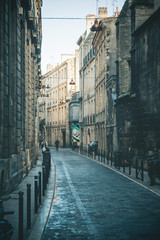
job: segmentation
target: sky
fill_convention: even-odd
[[[85,19],[88,14],[93,14],[97,15],[98,7],[107,7],[108,12],[108,16],[112,16],[114,11],[115,11],[117,6],[121,10],[125,1],[126,0],[64,0],[43,0],[42,13],[42,43],[41,62],[42,74],[46,74],[46,65],[50,63],[55,67],[57,63],[61,64],[61,54],[74,54],[76,49],[78,49],[77,41],[81,35],[85,32],[86,28],[86,19]],[[67,19],[69,18],[83,18],[81,19]],[[50,19],[44,19],[48,17]],[[55,18],[61,18],[59,19],[53,19]],[[68,18],[66,19],[60,19],[62,18]]]

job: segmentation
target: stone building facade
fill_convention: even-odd
[[[101,21],[102,31],[96,33],[91,31],[90,28],[94,23],[94,19],[97,18],[95,15],[87,15],[86,31],[79,39],[77,43],[79,45],[80,63],[80,134],[81,138],[80,139],[81,145],[85,151],[88,149],[88,146],[91,141],[98,141],[98,147],[100,150],[107,151],[108,149],[109,154],[117,148],[117,141],[116,118],[115,104],[116,92],[116,63],[115,65],[116,57],[116,30],[115,23],[117,18],[117,14],[112,17],[107,17],[107,8],[100,7],[99,10],[99,18]]]
[[[135,109],[133,120],[133,126],[135,130],[134,139],[132,140],[133,144],[133,148],[136,153],[143,157],[155,153],[160,155],[160,140],[159,136],[160,132],[160,128],[159,124],[160,120],[160,50],[159,52],[160,46],[160,3],[157,1],[150,1],[139,4],[137,1],[134,1],[131,7],[131,12],[132,20],[131,24],[132,28],[132,49],[131,53],[132,59],[132,82],[133,90],[136,96],[135,103]],[[141,23],[139,20],[139,16],[141,16]]]
[[[45,75],[41,76],[41,80],[40,89],[38,96],[37,103],[37,117],[38,115],[37,123],[38,133],[39,143],[41,143],[44,138],[45,140],[46,136],[46,121],[47,115],[46,100],[48,96],[46,92],[46,90],[50,88],[49,85],[46,84],[46,80],[50,75],[50,71],[48,71]]]
[[[160,17],[159,13],[160,5],[159,1],[150,0],[146,1],[126,0],[121,12],[116,23],[117,31],[117,92],[116,106],[117,116],[117,132],[118,148],[122,153],[123,161],[127,159],[132,152],[132,157],[145,157],[152,152],[160,152],[159,131],[160,133],[159,126],[160,117],[159,106],[160,102],[159,97],[159,82],[160,78],[159,73],[159,51],[157,51],[159,48],[159,25]]]
[[[88,149],[88,145],[92,140],[96,140],[95,137],[95,54],[94,49],[92,45],[92,42],[94,37],[94,33],[90,31],[90,29],[94,22],[95,15],[87,15],[86,20],[86,30],[84,34],[78,39],[77,43],[79,46],[79,66],[80,72],[79,70],[80,84],[80,95],[79,99],[80,103],[80,120],[79,118],[80,126],[80,137],[81,147],[82,147],[87,150]]]
[[[159,82],[160,78],[159,73],[159,38],[160,2],[156,0],[126,0],[120,14],[115,13],[115,17],[106,18],[101,20],[102,31],[93,34],[86,31],[79,39],[78,43],[80,51],[80,122],[81,132],[81,144],[85,151],[90,140],[98,140],[98,149],[107,151],[107,158],[110,158],[112,154],[118,151],[123,161],[128,161],[128,157],[143,157],[156,151],[160,155],[159,128],[160,114],[159,110],[160,98]],[[92,127],[90,120],[91,110],[93,110],[93,118]],[[91,59],[89,52],[93,48],[94,55]],[[95,70],[91,78],[90,67]],[[92,45],[88,44],[91,38],[93,38]],[[93,102],[93,106],[89,103]]]
[[[114,16],[112,17],[107,17],[101,20],[102,31],[96,33],[93,40],[93,46],[95,50],[95,64],[96,70],[95,89],[96,97],[95,95],[96,103],[95,119],[96,139],[98,142],[98,149],[108,152],[109,156],[117,147],[117,141],[116,118],[116,114],[114,101],[116,96],[116,67],[115,63],[116,57],[116,30],[115,23],[118,17]]]
[[[57,138],[60,143],[60,147],[66,147],[70,145],[69,119],[69,103],[71,99],[73,94],[78,91],[79,85],[79,75],[77,75],[77,67],[79,64],[79,54],[77,49],[74,55],[62,55],[62,64],[58,65],[52,70],[44,76],[45,78],[45,84],[50,87],[45,91],[46,96],[45,99],[45,116],[46,126],[45,124],[46,132],[46,139],[49,145],[54,146]]]
[[[116,74],[117,80],[116,89],[117,97],[116,101],[117,131],[118,151],[123,153],[123,159],[126,158],[130,147],[132,134],[131,132],[132,116],[133,107],[135,98],[131,88],[131,57],[130,53],[131,49],[131,12],[130,8],[132,0],[127,0],[124,5],[118,18],[116,22],[116,41],[117,47],[116,51],[117,55],[116,64],[117,73]]]
[[[35,162],[37,150],[36,115],[36,98],[39,85],[39,76],[41,69],[40,64],[41,40],[42,36],[41,29],[41,8],[42,4],[41,0],[37,1],[21,0],[2,0],[0,3],[0,100],[0,109],[1,113],[0,120],[0,195],[10,191],[21,181],[23,174],[29,171],[29,170]]]

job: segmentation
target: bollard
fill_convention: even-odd
[[[106,154],[107,165],[109,165],[109,160],[107,156],[107,151]],[[111,159],[112,159],[112,158],[111,157]]]
[[[112,167],[113,159],[113,158],[111,158],[110,162],[111,160],[111,165]],[[108,164],[109,162],[109,157],[108,159]]]
[[[43,154],[43,165],[46,167],[45,172],[45,178],[47,184],[48,182],[50,172],[51,162],[50,164],[51,159],[51,155],[49,149],[47,152],[46,150]]]
[[[106,164],[106,152],[104,150],[104,164]]]
[[[131,175],[131,160],[129,160],[129,175]]]
[[[141,176],[141,180],[144,181],[144,173],[143,162],[143,158],[141,161],[141,169],[142,173]]]
[[[48,176],[50,173],[50,152],[48,155],[48,174],[49,172]]]
[[[112,151],[111,153],[111,159],[110,159],[112,163],[114,157],[114,153]],[[108,163],[109,165],[109,160]]]
[[[41,172],[39,172],[39,203],[41,206]]]
[[[120,170],[121,164],[120,164],[120,156],[118,152],[118,168]],[[125,167],[124,167],[124,170],[125,170]],[[124,164],[126,164],[124,163]],[[124,165],[125,166],[125,165]]]
[[[46,164],[45,169],[45,189],[46,189],[48,181],[48,164]]]
[[[49,163],[47,158],[46,172],[46,182],[48,185],[49,173]]]
[[[35,210],[34,208],[36,214],[38,211],[38,200],[37,202],[38,198],[38,176],[36,176],[34,177],[35,181]]]
[[[23,240],[23,194],[24,194],[21,190],[19,193],[19,240]]]
[[[45,166],[42,166],[42,171],[43,185],[43,196],[45,196]]]
[[[50,175],[51,165],[51,154],[49,154],[49,173]]]
[[[27,229],[30,229],[31,227],[31,184],[27,184]]]
[[[123,167],[123,171],[125,174],[125,167],[126,163],[124,159]]]
[[[107,150],[106,155],[107,160],[107,164],[109,164],[109,150]]]
[[[136,157],[136,179],[138,179],[138,159]]]

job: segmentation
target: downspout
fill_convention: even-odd
[[[13,108],[12,109],[13,104],[12,97],[12,89],[13,85],[12,87],[11,71],[11,0],[9,0],[8,5],[8,40],[9,44],[8,57],[8,69],[9,77],[8,75],[9,80],[8,87],[9,87],[8,92],[9,90],[9,130],[11,126],[12,126],[13,122],[13,116],[12,112]]]
[[[13,109],[12,92],[12,84],[11,67],[11,0],[9,0],[8,3],[8,86],[9,104],[8,113],[9,117],[8,128],[8,135],[9,139],[8,148],[9,166],[9,179],[11,179],[11,161],[10,157],[12,152],[12,146],[11,148],[12,142],[12,134],[13,116]]]
[[[83,130],[82,139],[82,143],[83,145],[84,135],[84,68],[83,70],[83,77],[82,75],[83,79],[83,89],[82,96],[83,96],[82,100],[83,98],[82,103],[82,109],[83,109],[82,113],[83,125]]]
[[[66,121],[70,120],[68,118],[68,110],[67,109],[69,108],[68,101],[67,97],[68,97],[69,90],[68,81],[68,76],[69,78],[68,73],[68,63],[66,60],[66,100],[65,105],[66,103],[65,117],[66,131],[69,125],[70,127],[70,123],[67,127],[68,122]],[[66,145],[66,141],[70,142],[67,140],[65,138],[65,143]],[[66,135],[67,137],[67,132]]]
[[[58,82],[58,88],[57,95],[58,99],[57,102],[57,127],[58,125],[57,132],[57,139],[59,139],[59,70],[57,70]]]
[[[36,98],[35,94],[36,96],[35,91],[35,80],[36,82],[35,75],[35,55],[33,58],[33,64],[34,72],[33,70],[34,74],[33,79],[34,79],[33,86],[34,91],[33,92],[33,124],[34,122],[33,131],[33,138],[34,142],[33,147],[33,161],[35,166],[36,162],[36,155],[35,153],[36,149],[36,145],[35,141],[36,143],[36,137],[35,139],[36,133],[35,134],[36,128],[35,130],[36,125],[35,121],[36,115],[35,113],[36,109],[36,103],[35,96]]]
[[[95,132],[95,142],[96,140],[96,52],[95,54],[95,67],[94,65],[95,73],[94,77],[95,83],[95,130],[94,128]]]

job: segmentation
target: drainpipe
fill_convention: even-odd
[[[58,88],[57,95],[58,99],[57,104],[57,116],[58,114],[57,118],[58,116],[57,123],[58,126],[57,131],[58,131],[57,134],[57,139],[59,139],[59,70],[57,70],[58,80]]]
[[[8,40],[9,44],[8,57],[8,64],[9,80],[9,85],[8,83],[9,89],[9,126],[11,127],[13,123],[13,116],[12,112],[13,108],[12,109],[13,104],[12,97],[12,86],[11,71],[11,0],[9,0],[8,3]]]
[[[35,131],[36,131],[35,127],[36,129],[35,117],[36,119],[36,115],[35,113],[36,109],[36,105],[35,96],[36,98],[35,93],[35,80],[36,82],[35,75],[35,55],[33,58],[33,69],[34,67],[33,75],[34,73],[33,79],[34,77],[33,87],[34,91],[33,92],[33,107],[34,105],[33,110],[33,121],[34,119],[33,124],[34,122],[33,127],[33,137],[34,141],[33,146],[33,156],[34,166],[36,163],[36,155],[35,153],[36,149],[36,145],[35,141],[36,143],[36,138],[35,138],[36,136]]]
[[[83,77],[82,75],[83,79],[83,86],[82,97],[83,95],[82,102],[82,113],[83,127],[83,131],[82,138],[82,142],[83,144],[84,136],[84,68],[83,70]]]
[[[13,87],[12,86],[11,66],[11,0],[9,0],[8,3],[8,85],[9,105],[8,112],[9,116],[8,129],[9,143],[8,148],[9,166],[9,179],[11,179],[11,160],[10,158],[12,150],[12,134],[13,116],[13,108],[12,91]]]
[[[94,65],[95,71],[94,79],[95,81],[95,130],[94,128],[95,132],[95,142],[96,140],[96,53],[95,55],[95,67]]]

